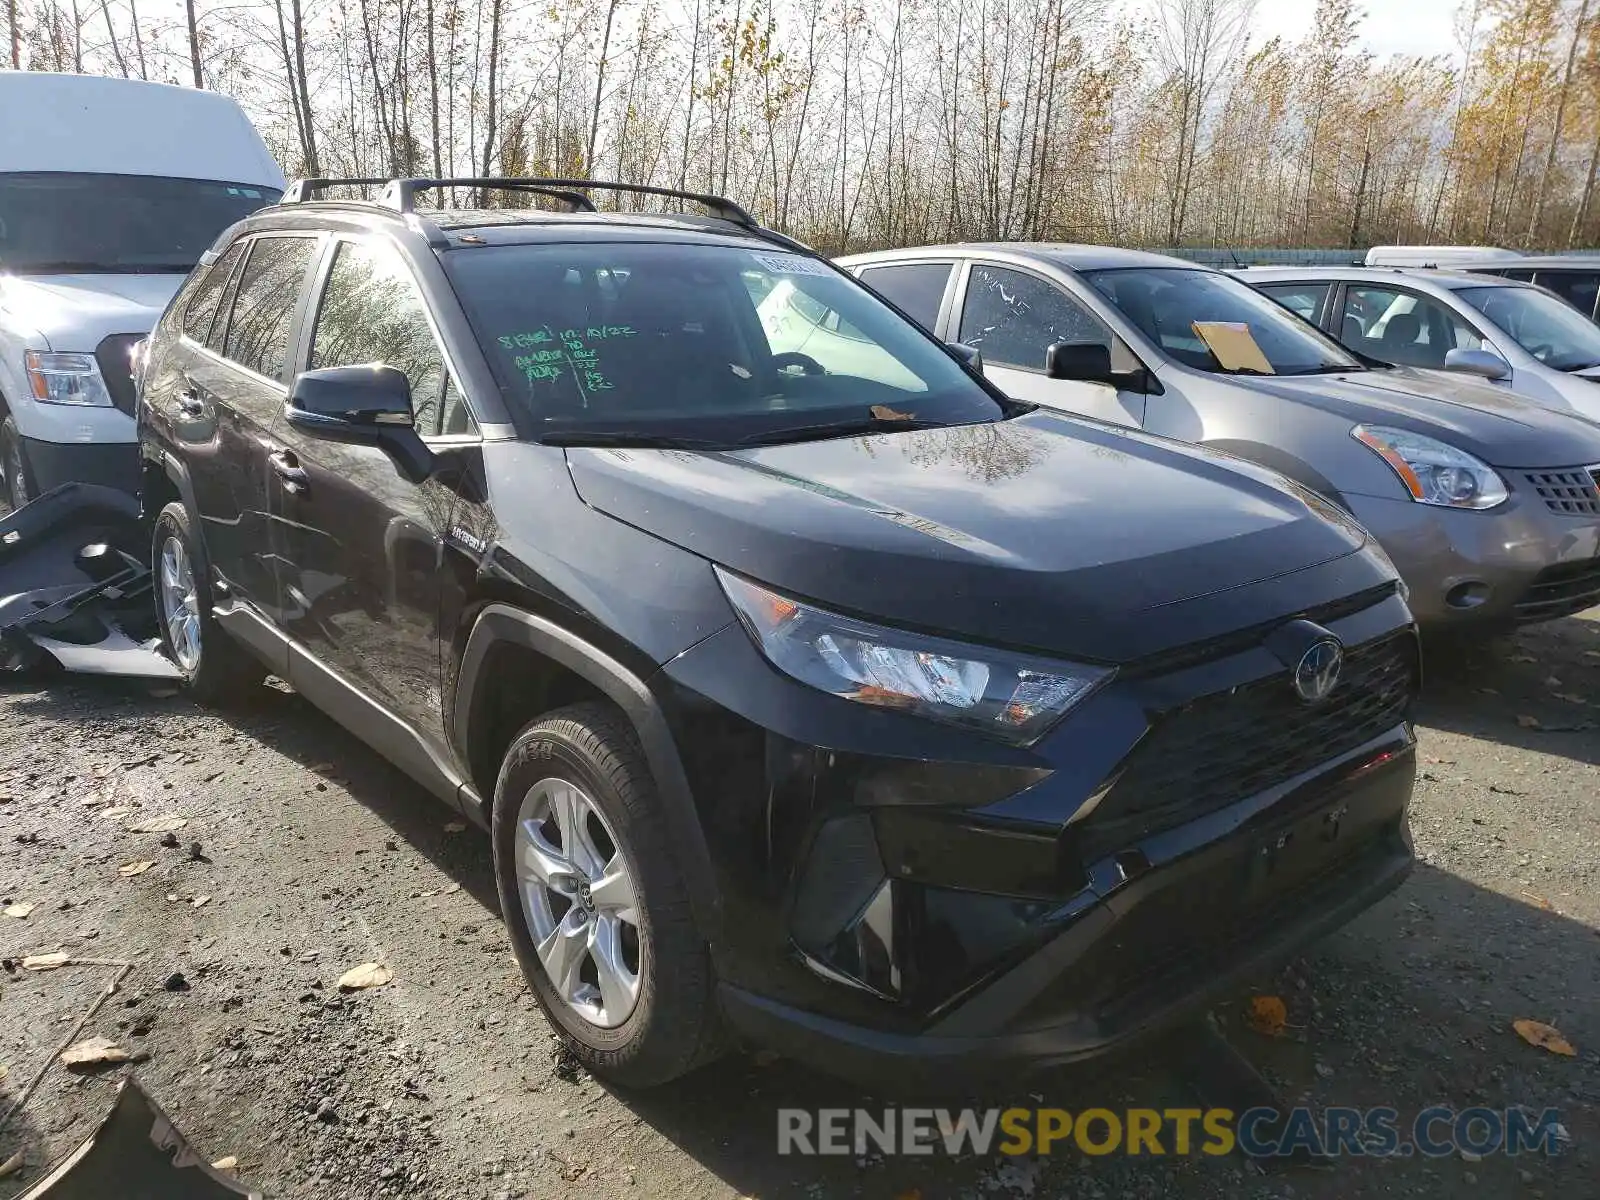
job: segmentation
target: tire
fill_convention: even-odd
[[[3,479],[3,487],[0,491],[0,500],[4,500],[13,511],[22,507],[34,496],[35,490],[24,456],[21,436],[13,418],[9,414],[0,421],[0,475]]]
[[[593,1074],[627,1087],[651,1087],[674,1079],[717,1056],[720,1035],[710,954],[692,919],[685,884],[669,851],[666,819],[654,782],[630,724],[607,703],[582,703],[552,712],[525,727],[509,746],[496,784],[491,825],[497,883],[510,942],[537,1001],[567,1049]],[[522,867],[540,845],[543,863],[605,863],[587,871],[596,888],[569,886],[561,896]],[[578,966],[559,987],[536,943],[538,924],[572,932]],[[599,947],[621,945],[621,970],[611,973],[611,990],[602,990]],[[585,819],[576,840],[562,832],[585,802],[599,821]],[[638,985],[630,1009],[621,987],[631,965]],[[615,906],[619,896],[633,899],[632,956],[625,910]],[[620,866],[632,888],[620,893],[607,885]],[[556,818],[558,808],[569,812],[566,824]],[[563,913],[557,901],[572,896]]]
[[[195,541],[186,508],[179,502],[168,503],[157,516],[152,537],[153,599],[163,652],[182,672],[187,689],[203,703],[217,703],[236,698],[263,680],[267,671],[221,628],[214,619],[208,579],[194,552]],[[180,594],[189,602],[186,620],[173,620],[184,609],[177,599]]]

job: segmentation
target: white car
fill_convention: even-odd
[[[1600,421],[1600,328],[1554,293],[1532,283],[1469,272],[1359,268],[1284,268],[1243,268],[1238,276],[1362,355],[1387,363],[1472,374],[1536,403]]]
[[[284,175],[236,101],[212,92],[130,80],[50,73],[0,71],[0,222],[0,500],[16,507],[43,490],[74,480],[136,489],[138,474],[130,352],[149,332],[193,266],[227,227],[282,195]]]

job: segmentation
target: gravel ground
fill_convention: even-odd
[[[1242,1001],[1217,1010],[1223,1029],[1287,1097],[1316,1104],[1560,1107],[1572,1143],[1562,1158],[1344,1160],[1332,1168],[1263,1172],[1241,1160],[1057,1156],[1050,1159],[784,1159],[775,1153],[776,1107],[874,1104],[856,1091],[791,1064],[735,1056],[656,1094],[625,1096],[565,1068],[512,960],[495,905],[485,839],[294,695],[267,686],[235,711],[214,714],[147,685],[84,680],[0,685],[0,904],[36,906],[24,917],[0,917],[0,951],[8,958],[47,952],[132,964],[132,971],[83,1032],[110,1038],[142,1059],[133,1068],[203,1154],[237,1156],[241,1174],[270,1197],[897,1197],[1309,1197],[1600,1196],[1600,624],[1591,613],[1433,664],[1420,722],[1423,772],[1412,817],[1421,864],[1402,890],[1254,991],[1278,994],[1288,1004],[1288,1036],[1271,1040],[1243,1029]],[[72,965],[0,977],[0,1061],[4,1107],[57,1049],[118,968]],[[56,1066],[0,1136],[0,1161],[21,1149],[26,1164],[0,1183],[0,1200],[13,1195],[94,1127],[126,1066],[78,1076]],[[1090,1076],[1062,1075],[1010,1103],[1118,1107],[1186,1102],[1181,1084],[1151,1055]],[[1555,1024],[1578,1048],[1563,1058],[1523,1043],[1510,1026],[1524,1016]],[[393,967],[388,986],[341,995],[335,983],[346,969],[371,960]],[[188,820],[168,839],[130,829],[171,814]]]

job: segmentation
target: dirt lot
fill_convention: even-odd
[[[1421,865],[1399,893],[1258,989],[1283,996],[1289,1036],[1273,1041],[1242,1029],[1239,1004],[1218,1011],[1225,1029],[1287,1097],[1315,1104],[1389,1104],[1409,1114],[1429,1104],[1558,1107],[1572,1142],[1562,1158],[1347,1160],[1332,1169],[1263,1173],[1244,1160],[1055,1157],[1047,1161],[786,1159],[775,1155],[776,1107],[869,1104],[858,1092],[792,1065],[735,1057],[656,1095],[623,1096],[557,1068],[551,1038],[513,964],[495,906],[485,837],[450,825],[453,815],[293,695],[268,687],[234,711],[217,715],[143,685],[69,681],[43,688],[0,684],[0,903],[35,905],[26,918],[0,917],[0,951],[7,957],[50,952],[134,964],[125,982],[86,1028],[146,1057],[135,1069],[205,1155],[236,1155],[243,1175],[270,1197],[888,1197],[1417,1196],[1600,1196],[1600,620],[1572,619],[1434,666],[1421,721],[1423,768],[1413,819]],[[0,1059],[4,1108],[58,1047],[117,968],[70,966],[0,977]],[[27,1164],[0,1184],[7,1198],[83,1137],[109,1105],[118,1071],[73,1077],[56,1065],[0,1137],[0,1160],[21,1148]],[[1150,1060],[1091,1077],[1061,1076],[1009,1102],[1121,1107],[1181,1100],[1175,1079]],[[1569,1059],[1523,1044],[1510,1023],[1526,1016],[1556,1024],[1579,1050]],[[393,967],[389,986],[342,996],[334,983],[347,968],[370,960]],[[130,828],[169,814],[188,818],[172,846]],[[155,865],[126,878],[118,868],[147,860]]]

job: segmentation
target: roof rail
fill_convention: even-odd
[[[286,190],[279,204],[301,203],[315,199],[317,193],[334,186],[382,186],[385,190],[376,201],[365,201],[393,208],[397,207],[388,200],[388,193],[397,181],[392,177],[377,178],[310,178],[293,181]],[[501,185],[506,189],[540,194],[565,202],[571,211],[597,211],[588,197],[579,192],[542,186],[532,182],[522,183],[507,180]],[[412,211],[408,208],[400,211]]]
[[[719,196],[645,185],[582,179],[523,177],[467,177],[463,178],[399,178],[388,181],[380,202],[402,213],[414,212],[415,192],[448,187],[553,192],[554,188],[584,192],[594,189],[677,198],[700,205],[718,217],[748,228],[759,228],[758,224],[746,210],[732,200]],[[588,211],[594,211],[593,203],[583,196]]]

